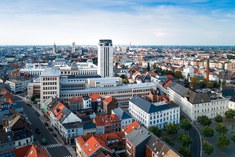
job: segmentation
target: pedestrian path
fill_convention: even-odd
[[[52,144],[44,146],[44,148],[47,148],[45,149],[49,148],[53,148],[63,146],[62,144],[58,143],[56,144]]]

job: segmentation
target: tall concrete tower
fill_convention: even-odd
[[[98,52],[98,74],[102,77],[113,77],[113,49],[112,40],[108,39],[101,39],[100,41],[99,39]]]
[[[75,48],[76,46],[74,41],[72,44],[72,49],[71,53],[75,53]]]
[[[55,54],[57,50],[56,49],[56,44],[54,42],[53,49],[52,53]]]

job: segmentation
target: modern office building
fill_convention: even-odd
[[[113,77],[113,49],[112,40],[101,40],[99,41],[98,50],[98,74],[102,77]]]

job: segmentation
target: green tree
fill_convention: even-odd
[[[161,131],[158,127],[152,126],[150,126],[149,129],[149,131],[153,133],[155,135],[159,137],[163,134],[162,133]]]
[[[212,127],[208,126],[203,126],[205,127],[201,128],[201,131],[204,137],[210,137],[214,136],[214,129]]]
[[[177,78],[183,78],[182,72],[180,71],[175,71],[174,73],[174,77]]]
[[[156,63],[154,63],[153,68],[155,70],[158,68]]]
[[[190,84],[192,88],[197,88],[199,80],[197,77],[192,77],[190,80]]]
[[[179,153],[185,157],[192,157],[192,155],[189,149],[187,148],[189,147],[182,147],[179,149]]]
[[[230,109],[231,110],[229,110],[225,112],[225,117],[228,119],[233,119],[235,116],[235,111]]]
[[[129,83],[128,82],[128,80],[126,79],[122,79],[122,83],[125,84]]]
[[[34,95],[31,97],[31,101],[34,102],[36,98]]]
[[[123,79],[126,79],[126,75],[122,74],[120,77]]]
[[[217,123],[219,123],[223,122],[223,117],[222,116],[217,114],[215,118],[214,118]]]
[[[215,127],[215,130],[219,133],[223,133],[223,134],[227,133],[228,130],[226,126],[222,123],[217,123]]]
[[[230,139],[224,134],[221,134],[217,137],[216,142],[218,148],[223,148],[229,146],[231,143]]]
[[[179,129],[179,127],[175,124],[169,123],[171,124],[167,124],[165,127],[165,131],[166,129],[167,134],[172,135],[177,134],[177,133]]]
[[[197,119],[197,120],[201,125],[206,126],[211,124],[211,121],[207,116],[203,115],[202,116],[198,116]]]
[[[203,151],[207,154],[209,155],[213,153],[214,148],[213,147],[210,143],[206,141],[206,142],[203,143],[202,148],[203,146]]]
[[[213,88],[214,85],[212,83],[208,82],[207,81],[206,88]]]
[[[147,66],[147,71],[150,71],[150,63],[148,61]]]
[[[234,131],[231,138],[234,143],[235,141],[235,133]]]
[[[165,136],[167,137],[164,137],[164,141],[170,145],[170,146],[174,146],[174,142],[172,140],[169,136]]]
[[[180,143],[184,146],[187,146],[192,143],[192,141],[189,135],[187,134],[181,134],[178,139]]]
[[[186,131],[190,130],[192,127],[191,123],[188,121],[190,120],[184,119],[182,120],[181,121],[180,126],[182,126],[180,127]]]

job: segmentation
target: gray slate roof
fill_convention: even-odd
[[[183,97],[189,93],[187,92],[189,92],[191,91],[187,88],[179,84],[179,83],[174,82],[168,87],[173,90],[177,93]]]
[[[189,95],[189,102],[193,104],[205,103],[206,102],[211,102],[211,100],[208,94],[209,93],[202,93],[190,92]]]
[[[80,128],[84,127],[83,126],[81,122],[71,122],[73,123],[69,123],[61,124],[67,129]]]
[[[165,110],[176,107],[177,107],[179,106],[175,104],[175,103],[163,105],[155,106],[157,105],[152,104],[146,100],[138,96],[133,96],[135,97],[131,98],[130,102],[131,102],[137,106],[141,109],[148,113],[152,113]]]
[[[126,119],[132,118],[129,113],[128,113],[119,107],[117,108],[116,108],[112,110],[121,120]]]
[[[145,142],[150,136],[150,132],[149,134],[148,130],[143,127],[139,127],[141,128],[134,130],[129,134],[126,136],[126,140],[127,139],[135,146],[137,146],[143,142]]]

